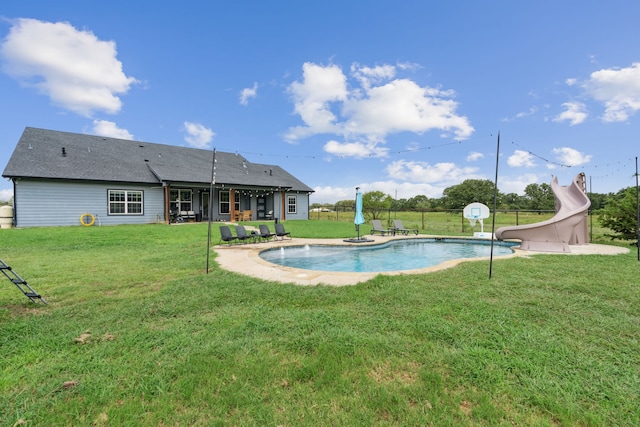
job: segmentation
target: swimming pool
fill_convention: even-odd
[[[260,252],[260,257],[266,261],[284,266],[302,269],[339,272],[385,272],[417,269],[434,266],[450,260],[489,257],[491,253],[491,241],[448,238],[414,238],[394,240],[381,244],[362,246],[314,245],[294,246],[274,248]],[[511,247],[517,245],[516,243],[494,241],[493,256],[500,256],[508,255],[513,253]]]

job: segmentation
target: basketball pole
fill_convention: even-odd
[[[500,132],[498,132],[497,140],[496,159],[495,173],[494,192],[493,215],[492,223],[491,236],[490,262],[489,269],[489,279],[493,278],[492,277],[492,269],[493,261],[495,224],[497,204],[497,199],[498,185],[497,187],[498,179],[499,153],[500,149]]]

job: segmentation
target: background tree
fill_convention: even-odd
[[[613,193],[606,194],[598,193],[588,193],[591,203],[590,210],[595,211],[602,209],[604,207],[607,200],[614,197]]]
[[[544,183],[542,184],[529,184],[525,189],[525,196],[527,200],[527,209],[540,211],[547,210],[555,210],[555,198],[550,185]]]
[[[488,206],[493,206],[494,196],[494,183],[489,180],[468,179],[457,185],[446,188],[443,192],[443,206],[447,209],[462,209],[467,205],[474,202],[482,203]],[[501,204],[502,195],[498,191],[498,204]]]
[[[393,198],[386,194],[381,191],[371,191],[363,194],[363,211],[371,217],[371,219],[379,219],[383,213],[388,211],[392,206],[393,202]]]
[[[635,187],[631,187],[621,190],[608,200],[600,215],[600,221],[602,226],[613,230],[616,234],[605,234],[612,239],[632,240],[633,245],[638,245],[637,235],[638,225],[637,220],[636,191]]]
[[[508,193],[503,196],[502,201],[503,208],[511,210],[519,210],[526,209],[527,205],[527,200],[525,196],[521,196],[516,193]]]
[[[392,209],[401,211],[404,210],[410,210],[409,204],[407,199],[402,198],[400,199],[394,199]]]
[[[411,210],[425,210],[431,208],[430,200],[427,196],[423,195],[418,195],[407,200],[407,208]]]
[[[335,209],[342,212],[343,211],[353,211],[355,208],[355,200],[347,199],[348,200],[343,200],[336,202],[335,207]]]

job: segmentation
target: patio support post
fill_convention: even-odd
[[[281,197],[281,220],[285,220],[286,218],[286,214],[285,195],[285,191],[283,191]]]
[[[235,214],[235,189],[231,188],[229,192],[230,204],[230,221],[234,222]]]
[[[170,203],[170,185],[166,183],[165,188],[165,192],[164,197],[165,201],[164,212],[164,221],[167,226],[170,222],[170,207],[169,209]]]

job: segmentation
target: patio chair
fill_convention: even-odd
[[[394,229],[388,228],[384,228],[380,220],[373,220],[371,221],[372,227],[371,234],[374,235],[375,233],[379,233],[383,236],[387,234],[394,234]]]
[[[247,241],[251,240],[255,241],[255,235],[249,234],[247,234],[245,227],[241,225],[237,225],[235,226],[236,230],[236,235],[238,240],[244,243],[249,242]]]
[[[277,238],[279,237],[282,241],[286,236],[290,239],[292,238],[290,232],[285,231],[284,225],[280,223],[276,223],[275,226],[275,237]]]
[[[394,230],[396,233],[399,232],[405,235],[408,235],[409,233],[413,233],[418,236],[418,229],[408,229],[404,227],[402,220],[393,220],[394,226]]]
[[[235,236],[233,236],[229,226],[224,225],[219,227],[220,229],[221,238],[219,242],[219,244],[223,242],[228,242],[226,243],[230,245],[230,244],[239,239]]]
[[[275,237],[275,233],[272,233],[269,228],[268,225],[264,224],[260,224],[259,227],[259,235],[260,239],[267,241],[272,238]]]
[[[252,211],[250,210],[244,210],[246,211],[242,211],[241,219],[239,220],[244,221],[250,221],[252,218]]]

